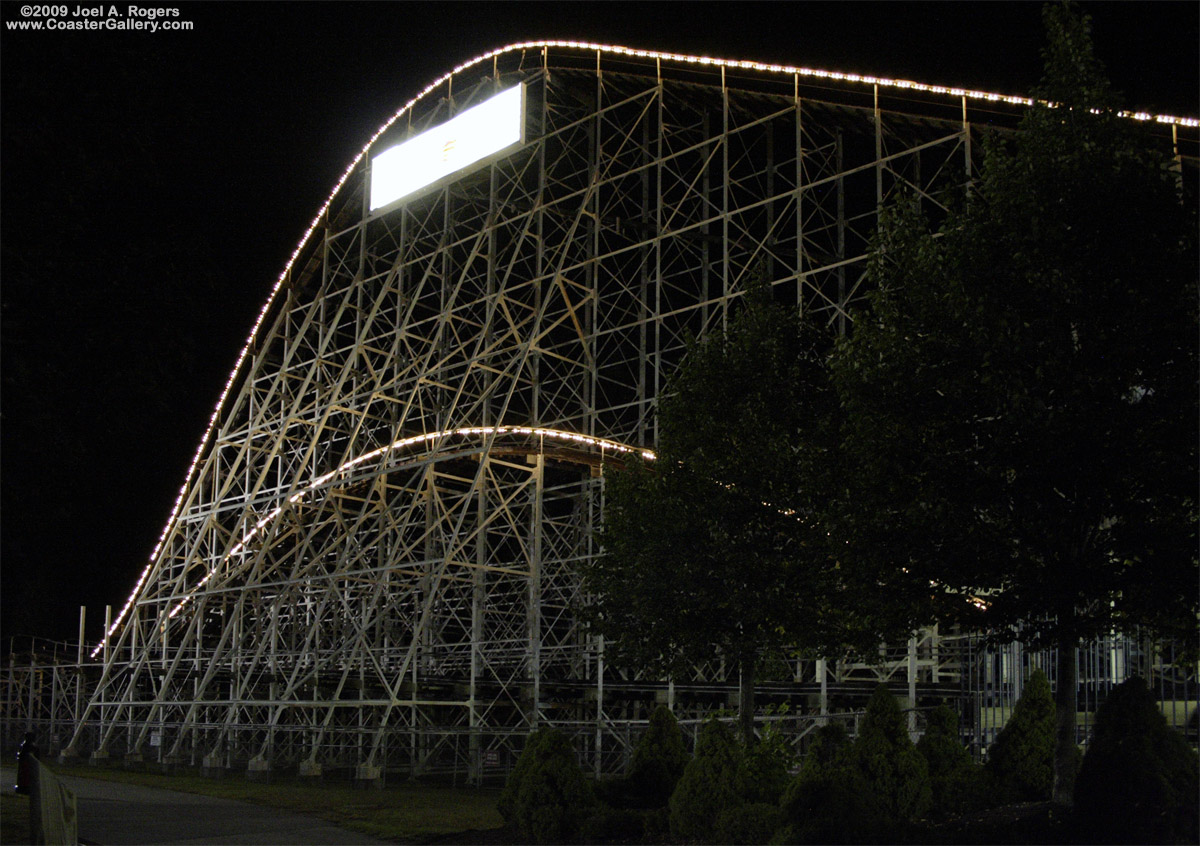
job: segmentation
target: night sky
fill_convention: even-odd
[[[270,288],[333,183],[373,131],[425,85],[463,60],[515,41],[559,37],[872,74],[1025,95],[1041,76],[1039,3],[560,3],[180,4],[178,19],[194,22],[193,32],[18,32],[6,25],[22,18],[20,2],[3,2],[0,13],[0,291],[2,295],[0,427],[0,634],[74,639],[80,605],[88,605],[88,638],[99,637],[106,603],[120,608],[155,543],[224,381]],[[1198,3],[1087,3],[1100,57],[1130,108],[1194,116],[1200,113]]]

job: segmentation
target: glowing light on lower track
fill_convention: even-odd
[[[289,277],[294,264],[325,216],[337,195],[378,139],[417,104],[443,84],[462,72],[507,53],[546,48],[572,49],[652,60],[719,67],[883,87],[988,102],[1001,102],[1018,106],[1031,106],[1034,100],[1025,97],[930,85],[907,80],[873,77],[785,65],[741,60],[727,60],[568,40],[538,40],[515,43],[487,52],[457,66],[428,85],[394,114],[379,128],[345,170],[306,230],[273,286],[251,330],[217,402],[204,434],[196,450],[170,514],[149,561],[141,573],[129,598],[104,636],[105,641],[120,626],[149,575],[165,541],[176,521],[186,493],[235,380],[279,292]],[[1120,116],[1131,119],[1200,128],[1200,119],[1142,113],[1120,112]],[[103,640],[90,655],[95,658],[102,648]]]
[[[615,441],[561,430],[538,427],[504,426],[480,426],[433,432],[403,438],[347,461],[334,470],[317,477],[302,490],[288,497],[287,502],[294,505],[325,484],[358,466],[387,454],[402,450],[415,445],[456,437],[519,435],[574,443],[600,449],[602,455],[606,452],[628,455],[638,454],[646,460],[655,460],[655,452]],[[277,506],[268,511],[222,558],[222,562],[242,552],[250,541],[264,528],[283,512],[283,506]],[[182,611],[195,595],[218,571],[219,565],[211,570],[192,588],[192,592],[171,609],[167,619],[173,619]]]

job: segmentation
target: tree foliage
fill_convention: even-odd
[[[1135,677],[1114,688],[1097,712],[1094,733],[1082,763],[1075,789],[1076,824],[1094,842],[1131,843],[1196,843],[1200,835],[1197,798],[1200,793],[1197,755],[1180,733],[1170,727],[1142,679]]]
[[[1039,93],[1053,104],[1035,103],[1012,138],[990,138],[982,170],[971,194],[935,231],[912,200],[885,214],[869,273],[876,292],[833,361],[835,380],[845,408],[848,479],[843,525],[855,563],[894,588],[898,601],[997,635],[1060,648],[1059,685],[1063,699],[1056,765],[1064,777],[1073,757],[1074,646],[1081,640],[1119,627],[1148,626],[1168,634],[1194,634],[1197,572],[1197,335],[1195,226],[1181,205],[1169,162],[1137,125],[1114,114],[1115,98],[1092,51],[1087,20],[1068,5],[1047,6],[1046,74]],[[1061,777],[1055,798],[1069,798],[1069,783]],[[986,613],[965,599],[972,595],[987,598]]]
[[[1127,120],[1088,110],[1106,102],[1101,79],[1083,83],[1050,78],[1044,86],[1061,97],[1059,107],[1034,106],[1010,144],[991,143],[974,200],[935,234],[912,204],[893,210],[880,232],[870,315],[864,315],[835,359],[836,380],[850,409],[848,433],[858,459],[886,480],[872,499],[888,503],[889,528],[910,562],[934,550],[927,567],[940,583],[963,592],[991,590],[988,626],[1023,626],[1023,636],[1063,642],[1104,632],[1116,623],[1194,624],[1195,532],[1196,324],[1194,243],[1165,161]],[[1048,10],[1055,70],[1064,54],[1086,53],[1080,22],[1056,5]],[[1146,602],[1150,582],[1160,602]]]
[[[834,466],[837,406],[826,368],[831,338],[790,310],[775,305],[766,286],[754,287],[725,329],[692,344],[660,403],[658,460],[606,474],[606,501],[602,539],[606,552],[582,567],[584,590],[599,601],[584,613],[606,641],[610,661],[665,674],[686,674],[699,662],[724,658],[741,674],[743,734],[750,737],[754,676],[760,659],[789,645],[831,650],[847,638],[845,630],[856,603],[838,594],[846,589],[834,564],[821,515]]]

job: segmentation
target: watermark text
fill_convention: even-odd
[[[19,19],[5,20],[5,27],[11,31],[95,31],[99,30],[157,32],[194,30],[194,22],[182,18],[180,9],[175,7],[136,5],[22,4],[19,9]]]

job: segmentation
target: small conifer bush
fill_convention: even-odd
[[[1053,763],[1055,743],[1055,706],[1048,680],[1042,671],[1035,669],[1030,676],[1010,718],[988,751],[987,769],[999,800],[1008,802],[1041,801],[1050,799],[1053,783]]]
[[[906,720],[895,697],[881,684],[870,699],[853,748],[854,761],[870,789],[874,793],[887,817],[896,821],[909,821],[921,817],[930,808],[932,795],[926,762],[916,749],[909,735]]]
[[[716,836],[716,822],[722,812],[743,804],[736,788],[736,779],[743,750],[729,727],[715,720],[710,720],[702,728],[696,744],[695,755],[687,765],[669,801],[670,828],[672,836],[690,842],[711,842]]]
[[[960,742],[958,731],[958,715],[944,703],[929,713],[927,728],[917,745],[917,750],[925,760],[928,768],[932,793],[933,809],[938,816],[956,816],[974,809],[981,800],[982,784],[982,768],[973,759],[970,753]]]
[[[1196,843],[1200,840],[1198,758],[1181,734],[1170,727],[1142,679],[1134,677],[1114,688],[1097,712],[1094,732],[1075,784],[1075,815],[1079,828],[1094,842],[1133,843]]]
[[[815,772],[843,764],[847,761],[850,748],[850,739],[842,723],[829,723],[818,728],[814,734],[814,738],[802,763],[801,772]]]
[[[566,736],[556,729],[540,729],[529,736],[526,747],[514,768],[498,801],[497,808],[506,823],[514,824],[524,840],[533,843],[560,843],[577,838],[584,821],[595,810],[596,804],[592,789],[579,766],[576,754]]]
[[[583,821],[580,831],[581,840],[590,843],[637,843],[646,842],[644,812],[628,809],[604,807]]]
[[[665,706],[659,706],[651,715],[647,732],[641,737],[633,753],[625,793],[633,807],[651,808],[665,807],[689,760],[682,733],[671,710]]]
[[[883,823],[878,804],[852,760],[852,746],[844,728],[839,724],[829,724],[818,729],[803,762],[799,775],[790,782],[781,801],[782,826],[772,838],[772,843],[855,843],[872,841],[882,831]]]
[[[794,757],[786,738],[769,723],[756,744],[744,752],[737,772],[736,789],[743,802],[754,804],[762,803],[777,805],[790,780],[789,771],[794,762]]]
[[[763,844],[769,842],[781,824],[782,814],[778,805],[769,803],[749,803],[735,806],[727,809],[718,816],[716,828],[716,842],[724,844]]]

